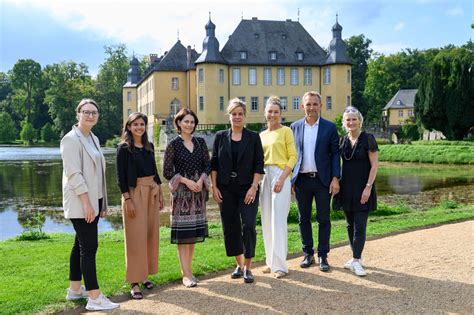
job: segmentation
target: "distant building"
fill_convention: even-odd
[[[342,38],[342,28],[337,21],[332,28],[333,37],[326,53],[303,27],[299,22],[290,20],[282,21],[252,20],[242,20],[221,50],[215,34],[215,25],[210,19],[205,26],[206,36],[203,40],[203,53],[199,54],[189,46],[184,47],[179,40],[164,56],[151,55],[149,68],[145,72],[142,78],[139,77],[138,60],[132,58],[127,82],[123,88],[123,117],[125,121],[131,112],[140,111],[154,118],[148,121],[161,122],[177,112],[181,107],[189,107],[196,112],[202,124],[227,123],[226,109],[228,100],[238,96],[247,103],[247,123],[264,122],[263,114],[266,101],[271,94],[281,98],[284,109],[282,116],[285,121],[294,121],[304,116],[300,106],[302,94],[310,90],[319,91],[322,95],[322,116],[332,120],[342,113],[345,107],[351,104],[351,62],[346,52],[346,46]]]
[[[395,131],[403,125],[408,123],[412,123],[415,116],[414,109],[415,96],[416,96],[418,89],[401,89],[396,93],[386,105],[383,109],[382,115],[384,120],[388,126],[389,130]]]

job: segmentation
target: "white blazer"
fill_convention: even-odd
[[[87,140],[76,126],[73,126],[72,130],[61,139],[60,150],[63,162],[63,174],[62,179],[64,216],[68,219],[85,217],[82,203],[79,197],[82,193],[87,193],[96,215],[99,213],[99,191],[98,187],[99,183],[95,158],[91,147]],[[102,171],[102,186],[103,196],[102,209],[107,210],[107,196],[105,172],[106,165],[104,156],[99,149],[101,155]],[[99,139],[91,132],[92,139],[99,147]]]

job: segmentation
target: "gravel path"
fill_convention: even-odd
[[[364,252],[364,258],[368,275],[365,279],[357,277],[341,267],[351,255],[348,245],[331,250],[329,261],[332,268],[330,273],[321,273],[316,265],[306,270],[299,268],[300,256],[290,260],[290,273],[286,278],[276,279],[269,275],[262,273],[263,266],[254,267],[254,274],[257,281],[253,284],[244,284],[242,279],[234,280],[230,279],[229,270],[204,277],[196,288],[188,289],[176,283],[157,288],[140,301],[124,300],[120,308],[112,313],[129,314],[171,314],[194,313],[233,314],[237,313],[254,314],[272,314],[276,313],[295,314],[335,313],[406,314],[440,314],[451,313],[474,314],[474,220],[386,237],[367,242]],[[82,308],[72,312],[76,313],[86,310]]]

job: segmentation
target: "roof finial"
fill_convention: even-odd
[[[300,19],[300,8],[298,8],[298,23]]]
[[[336,24],[338,21],[338,13],[336,11]]]
[[[211,11],[209,11],[209,20],[211,20]]]
[[[243,11],[241,11],[241,20],[243,20]]]
[[[177,39],[179,42],[179,29],[177,29]]]

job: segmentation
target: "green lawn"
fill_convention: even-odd
[[[73,241],[73,234],[52,234],[50,239],[38,241],[23,241],[9,240],[0,242],[0,313],[10,314],[60,311],[86,302],[65,302],[65,290],[68,285],[68,264],[69,254]],[[368,236],[377,236],[443,223],[474,218],[474,205],[461,206],[446,201],[442,206],[424,211],[413,211],[404,206],[392,207],[381,205],[378,210],[369,217]],[[106,295],[115,295],[128,292],[128,286],[124,282],[124,253],[122,232],[100,233],[100,244],[97,259],[99,283]],[[210,237],[203,243],[197,245],[194,263],[194,271],[197,276],[233,267],[234,259],[225,256],[224,244],[220,224],[210,224]],[[176,253],[176,245],[171,245],[169,238],[170,232],[168,228],[161,228],[159,274],[151,279],[160,284],[180,280],[179,264]],[[347,242],[345,224],[340,213],[334,213],[331,241],[333,245]],[[301,249],[298,225],[292,222],[289,226],[289,253],[298,253]],[[263,261],[263,245],[260,228],[258,228],[258,235],[256,261]],[[296,210],[293,204],[292,213]],[[293,215],[289,220],[294,222]]]
[[[380,153],[379,158],[382,161],[387,161],[431,163],[456,164],[474,164],[474,145],[470,144],[470,142],[447,142],[438,141],[431,145],[421,142],[414,144],[392,145],[383,145],[379,146]]]

